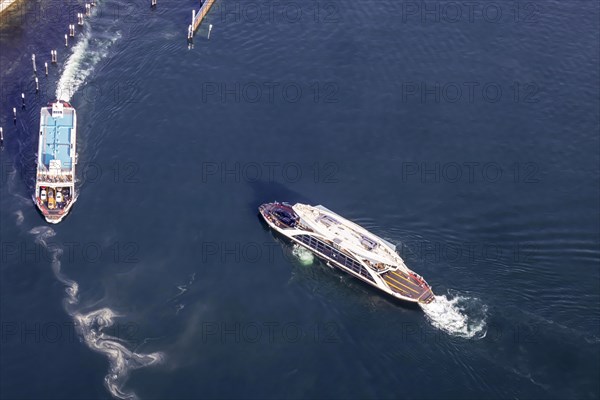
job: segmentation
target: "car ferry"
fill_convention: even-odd
[[[259,212],[269,226],[278,233],[309,250],[329,265],[337,268],[396,298],[413,303],[428,304],[435,300],[431,287],[420,275],[409,269],[395,250],[394,245],[335,213],[321,205],[314,206],[303,204],[293,204],[275,202],[263,204],[259,208]]]
[[[35,203],[47,222],[55,224],[61,221],[68,213],[74,203],[75,195],[76,134],[76,111],[68,102],[58,100],[41,109],[39,139],[37,159],[36,182],[34,196]]]

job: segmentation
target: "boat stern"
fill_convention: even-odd
[[[396,269],[385,272],[380,275],[389,290],[394,296],[410,302],[424,304],[428,304],[435,300],[435,297],[429,284],[419,275],[409,270]]]
[[[431,289],[430,288],[427,292],[423,293],[423,295],[419,298],[418,303],[423,304],[428,304],[432,303],[435,299],[435,296]]]

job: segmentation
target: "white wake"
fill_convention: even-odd
[[[478,299],[456,294],[456,295],[448,294],[450,295],[436,295],[434,301],[429,304],[420,304],[427,318],[434,327],[454,336],[471,339],[479,339],[484,338],[487,332],[487,326],[486,322],[487,314],[487,306],[481,303]]]
[[[63,247],[55,243],[49,243],[48,240],[56,235],[55,231],[50,227],[46,226],[38,226],[29,231],[34,237],[36,243],[45,247],[51,256],[52,268],[57,279],[66,286],[65,290],[67,294],[65,308],[67,312],[73,319],[78,333],[89,348],[105,355],[109,361],[109,371],[105,378],[105,384],[110,393],[115,397],[121,399],[136,399],[135,393],[123,391],[123,387],[129,375],[132,370],[156,364],[165,359],[163,353],[157,352],[146,354],[136,352],[129,349],[125,341],[117,337],[106,334],[105,330],[113,325],[119,316],[112,310],[106,307],[85,313],[74,308],[78,303],[79,284],[62,274],[60,257],[63,253]]]
[[[135,393],[125,392],[122,389],[131,370],[149,366],[158,363],[164,359],[163,354],[158,352],[147,354],[137,353],[129,349],[123,344],[119,338],[105,334],[104,330],[114,325],[115,319],[119,316],[114,311],[109,308],[102,308],[86,314],[74,313],[73,317],[78,327],[79,332],[84,339],[86,344],[92,349],[107,356],[109,360],[109,372],[105,377],[105,384],[109,391],[116,397],[122,399],[136,399]]]
[[[68,102],[77,91],[85,82],[97,63],[108,55],[108,51],[112,44],[121,37],[118,31],[111,37],[104,40],[100,40],[92,36],[91,30],[88,26],[89,22],[85,22],[86,28],[80,35],[84,36],[71,48],[73,50],[65,64],[63,71],[56,88],[56,99]],[[91,13],[93,18],[94,12]]]
[[[312,252],[302,246],[298,245],[299,244],[294,244],[293,246],[292,253],[300,262],[301,264],[306,266],[309,265],[313,264],[314,260],[314,256]]]

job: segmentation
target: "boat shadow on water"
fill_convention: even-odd
[[[278,200],[281,201],[291,201],[309,204],[315,203],[314,199],[309,198],[300,193],[290,189],[286,185],[276,182],[257,181],[249,183],[249,185],[254,192],[252,201],[248,203],[248,207],[252,212],[256,212],[256,211],[260,205],[268,201]]]

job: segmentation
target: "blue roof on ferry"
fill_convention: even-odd
[[[62,118],[55,118],[51,115],[45,116],[45,124],[42,125],[42,128],[45,133],[45,142],[42,150],[43,154],[42,162],[48,166],[51,159],[57,159],[61,161],[63,168],[71,168],[72,157],[71,152],[71,131],[74,122],[73,113],[68,112],[66,108]]]

